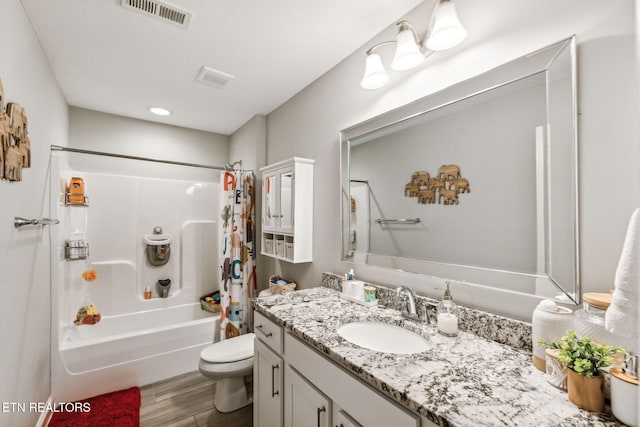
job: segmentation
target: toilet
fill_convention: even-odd
[[[245,377],[252,374],[254,357],[254,333],[246,334],[216,342],[208,346],[200,353],[199,370],[202,375],[216,380],[216,389],[214,401],[215,408],[220,412],[231,412],[250,404],[253,400],[247,391],[245,383]],[[259,296],[267,296],[272,295],[269,290],[260,292]]]

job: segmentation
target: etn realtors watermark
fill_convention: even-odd
[[[45,412],[50,412],[54,413],[59,412],[91,412],[91,406],[89,402],[61,402],[57,404],[50,402],[2,402],[2,413],[32,413],[36,412],[40,413]]]

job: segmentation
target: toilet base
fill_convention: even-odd
[[[238,377],[219,378],[216,382],[216,388],[214,402],[215,408],[220,412],[225,413],[237,410],[252,403],[252,396],[248,396],[248,393],[243,375]]]

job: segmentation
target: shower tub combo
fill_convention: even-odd
[[[52,298],[52,397],[55,402],[69,402],[133,386],[140,386],[197,370],[200,351],[218,339],[219,315],[201,309],[199,298],[217,289],[219,271],[217,261],[218,174],[207,171],[192,180],[184,180],[185,168],[167,172],[167,165],[158,166],[145,176],[120,171],[118,163],[111,163],[109,172],[78,170],[67,157],[52,155],[51,172],[52,193],[51,212],[61,223],[51,228]],[[153,265],[146,259],[144,239],[157,225],[172,236],[170,260],[161,266]],[[68,206],[64,201],[65,187],[72,177],[83,177],[89,195],[87,206]],[[70,235],[78,236],[78,231],[83,233],[90,250],[85,259],[66,259],[64,249]],[[101,313],[101,320],[93,325],[74,325],[78,308],[93,303]],[[172,286],[168,296],[164,299],[156,283],[164,279],[171,279]],[[96,270],[96,280],[87,282],[82,273],[87,270]],[[146,300],[144,291],[152,288],[152,297]]]
[[[202,310],[199,303],[162,308],[141,312],[103,317],[99,324],[91,326],[64,326],[59,342],[58,368],[54,374],[54,397],[58,402],[75,400],[137,385],[143,385],[195,370],[200,352],[218,338],[214,335],[218,329],[219,316]]]

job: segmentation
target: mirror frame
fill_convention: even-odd
[[[345,129],[340,132],[341,227],[342,235],[342,245],[341,261],[359,264],[349,257],[351,251],[349,234],[350,228],[350,152],[351,142],[370,137],[373,134],[407,122],[412,119],[455,103],[540,73],[545,73],[546,109],[547,127],[549,123],[549,71],[554,62],[562,52],[568,52],[570,61],[571,109],[570,137],[565,140],[571,145],[571,214],[574,222],[572,230],[566,230],[572,242],[571,267],[572,283],[558,283],[554,276],[550,258],[551,246],[551,234],[549,217],[553,208],[549,202],[548,189],[552,184],[548,181],[545,186],[545,208],[547,212],[544,219],[545,227],[544,236],[545,254],[544,273],[532,274],[474,266],[457,265],[427,260],[414,260],[415,264],[423,266],[420,271],[392,266],[374,264],[369,261],[372,255],[379,260],[396,258],[388,255],[368,254],[364,264],[438,277],[466,283],[466,279],[447,277],[447,273],[454,271],[464,274],[469,269],[474,271],[474,277],[482,279],[469,282],[476,284],[529,295],[533,293],[509,289],[495,284],[500,282],[507,283],[526,277],[532,280],[545,279],[554,286],[542,291],[543,296],[562,300],[568,298],[576,304],[580,304],[579,226],[578,219],[578,163],[576,44],[575,35],[521,57],[471,78]],[[553,144],[547,128],[546,139],[548,144]],[[492,278],[498,278],[494,284]],[[484,284],[482,278],[489,282]]]

